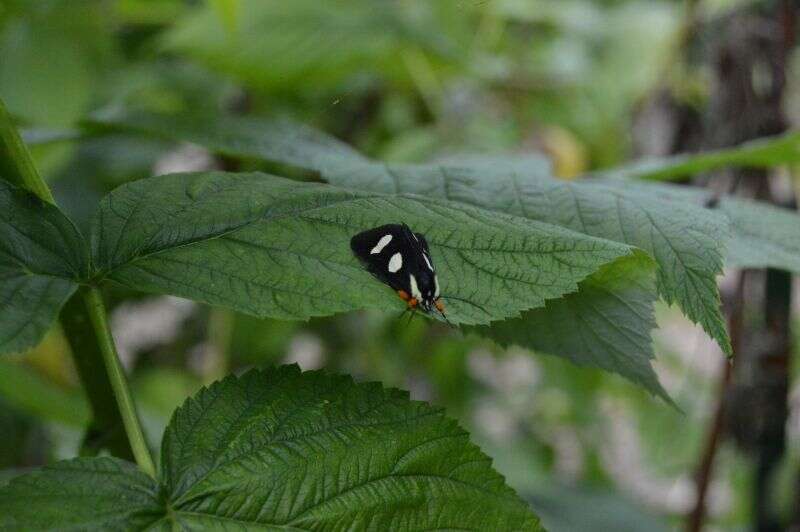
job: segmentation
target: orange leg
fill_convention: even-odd
[[[412,298],[408,300],[408,306],[411,310],[412,309],[416,307],[418,303],[417,299],[412,297]]]
[[[436,300],[438,301],[435,301],[435,305],[439,312],[444,313],[444,309],[445,309],[444,305],[440,300]]]
[[[397,293],[400,298],[405,301],[409,301],[409,299],[411,299],[409,294],[403,290],[398,290]]]

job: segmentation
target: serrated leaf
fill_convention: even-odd
[[[159,500],[158,487],[152,479],[129,462],[109,457],[95,458],[81,458],[60,462],[37,471],[16,477],[7,485],[0,488],[0,529],[5,531],[108,530],[144,530],[158,521],[164,515],[164,505]]]
[[[658,262],[657,285],[662,297],[669,303],[677,303],[689,318],[699,324],[716,340],[727,354],[732,352],[720,309],[720,300],[716,280],[722,269],[723,245],[727,235],[727,223],[723,218],[701,207],[673,202],[667,204],[636,188],[615,187],[589,181],[567,182],[550,178],[547,164],[539,158],[467,158],[462,161],[423,165],[392,165],[380,163],[353,164],[324,176],[333,183],[379,191],[423,194],[471,204],[565,227],[581,233],[636,246],[651,255]]]
[[[25,191],[0,179],[0,317],[0,353],[21,351],[37,344],[54,320],[62,306],[78,286],[76,281],[86,275],[86,247],[83,239],[69,219],[54,206]]]
[[[197,394],[176,411],[163,438],[160,479],[152,480],[127,463],[111,458],[78,459],[16,478],[0,490],[0,528],[7,529],[157,529],[233,528],[299,530],[541,530],[537,519],[491,466],[491,460],[470,442],[466,433],[438,409],[409,399],[405,392],[384,389],[378,384],[355,384],[351,379],[318,372],[301,373],[295,365],[264,371],[252,371],[240,377],[228,377]]]
[[[404,222],[427,236],[453,323],[486,323],[510,317],[576,290],[577,283],[601,267],[633,252],[626,246],[573,233],[562,228],[453,203],[412,196],[363,193],[322,184],[301,183],[259,173],[239,174],[212,172],[163,176],[134,182],[118,188],[102,201],[94,223],[93,250],[97,274],[144,291],[164,292],[230,307],[255,315],[299,319],[366,307],[402,309],[403,304],[392,291],[371,277],[352,255],[348,241],[356,233],[382,224]]]
[[[635,188],[642,191],[663,202],[676,203],[704,208],[711,215],[719,216],[728,220],[731,236],[726,249],[725,266],[748,268],[775,268],[800,273],[800,217],[795,211],[761,202],[742,198],[728,197],[719,198],[711,191],[699,188],[659,183],[630,182],[617,179],[606,179],[604,183],[619,190]]]
[[[398,187],[410,187],[421,196],[451,198],[450,181],[445,179],[437,167],[429,165],[407,166],[417,172],[420,178],[407,182],[399,183],[403,176],[393,174],[388,166],[382,169],[380,163],[373,163],[344,144],[320,132],[290,122],[225,116],[221,116],[212,120],[191,115],[162,115],[117,109],[94,117],[95,124],[107,127],[126,129],[157,136],[189,140],[230,156],[255,157],[287,164],[316,172],[325,178],[366,188],[392,192]],[[628,307],[637,305],[636,301],[627,302],[628,293],[618,294],[611,292],[602,306],[595,295],[587,299],[587,309],[609,306],[621,313]],[[478,204],[491,201],[495,191],[459,186],[458,199],[466,203]],[[548,353],[572,358],[579,357],[573,350],[575,346],[568,335],[561,340],[548,343]],[[653,352],[650,342],[639,346],[641,350],[626,350],[628,356],[636,358],[636,366],[648,365]],[[637,320],[637,315],[631,314],[627,325],[641,334],[648,334],[651,327],[649,320]],[[533,172],[549,180],[549,163],[543,159],[531,159]],[[531,335],[520,335],[516,340],[527,346],[542,349],[542,342],[531,342]],[[645,379],[638,382],[657,394],[661,394],[661,388],[651,386],[652,374],[648,374]],[[582,288],[579,284],[579,292],[570,296],[571,306],[581,307]],[[598,332],[603,337],[614,338],[614,331]],[[594,358],[584,357],[583,362],[594,366]],[[511,211],[519,215],[526,214],[521,208]],[[627,371],[626,375],[639,374],[637,370]],[[549,320],[544,312],[537,319]],[[653,268],[649,265],[647,274],[653,275]],[[604,362],[600,367],[608,369],[610,364]],[[212,122],[215,128],[207,127]],[[595,320],[603,319],[596,315]]]
[[[579,291],[556,300],[548,301],[544,308],[525,312],[521,318],[496,323],[489,327],[478,327],[477,331],[505,345],[515,344],[531,348],[543,353],[558,354],[579,365],[596,367],[619,374],[670,403],[671,399],[660,384],[650,362],[653,357],[650,333],[656,326],[653,309],[657,295],[649,259],[642,254],[637,254],[606,266],[582,282]]]

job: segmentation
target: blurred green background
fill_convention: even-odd
[[[276,117],[287,116],[322,129],[382,160],[412,162],[466,153],[545,152],[563,180],[644,155],[666,155],[678,150],[716,146],[710,130],[679,129],[713,112],[714,80],[707,36],[733,13],[775,9],[777,2],[614,0],[363,0],[359,1],[157,0],[1,0],[0,5],[0,94],[32,147],[36,161],[64,209],[84,228],[100,197],[121,183],[164,172],[215,167],[236,170],[266,168],[262,162],[218,159],[198,147],[124,134],[99,134],[81,125],[91,114],[125,106],[164,111],[220,111]],[[659,308],[659,330],[654,333],[659,377],[682,411],[677,411],[620,378],[514,348],[504,350],[480,338],[462,335],[441,325],[379,313],[356,313],[302,323],[260,320],[174,298],[150,297],[117,289],[110,292],[114,332],[150,437],[155,446],[173,409],[199,387],[227,373],[257,366],[297,361],[304,369],[323,367],[410,390],[413,397],[442,405],[465,426],[519,493],[532,504],[550,530],[657,530],[681,527],[696,498],[693,479],[714,407],[723,361],[716,346],[672,308]],[[88,415],[61,331],[54,329],[34,351],[0,361],[0,481],[24,469],[78,453]],[[753,516],[753,462],[727,440],[718,454],[708,500],[709,530],[749,529]],[[796,399],[787,421],[789,445],[774,484],[774,500],[786,517],[793,511],[800,452],[800,403]],[[785,107],[791,120],[797,84],[794,54],[787,59]]]

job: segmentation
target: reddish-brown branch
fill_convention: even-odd
[[[728,392],[732,377],[733,360],[725,359],[721,361],[724,365],[718,388],[717,402],[711,423],[709,426],[705,444],[695,476],[696,496],[695,504],[687,519],[686,532],[699,532],[702,528],[705,517],[707,494],[713,472],[713,465],[717,450],[721,441],[726,413]],[[738,353],[741,344],[744,298],[743,294],[746,271],[740,272],[732,307],[728,319],[732,346],[734,354]]]

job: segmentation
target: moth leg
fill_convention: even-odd
[[[409,294],[406,291],[402,290],[397,290],[397,293],[400,298],[404,301],[409,301],[411,298]]]

